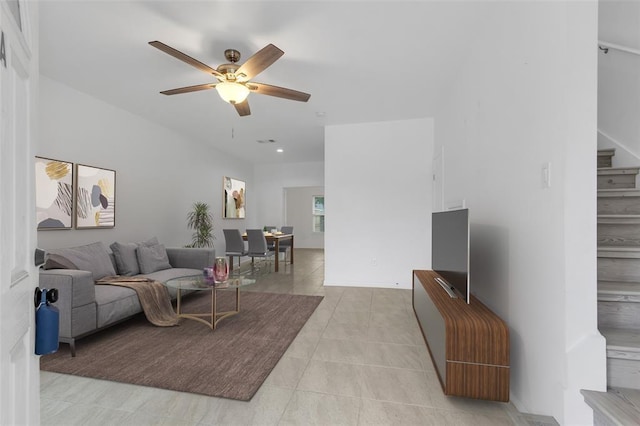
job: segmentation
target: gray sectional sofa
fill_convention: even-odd
[[[70,345],[72,356],[75,356],[75,340],[83,337],[132,317],[142,311],[136,292],[130,288],[108,285],[96,285],[94,281],[112,275],[144,276],[157,281],[163,282],[176,277],[201,274],[204,267],[213,265],[215,258],[215,249],[181,248],[165,248],[154,239],[139,243],[115,243],[110,246],[113,252],[109,253],[104,244],[99,242],[83,246],[48,251],[44,268],[40,272],[39,288],[58,288],[59,298],[55,305],[60,311],[59,341]],[[169,289],[170,295],[175,299],[175,290]]]

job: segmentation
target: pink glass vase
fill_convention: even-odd
[[[217,257],[214,264],[213,269],[215,280],[217,282],[224,282],[228,280],[229,272],[229,267],[227,261],[225,257]]]

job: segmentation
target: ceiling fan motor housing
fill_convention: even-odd
[[[230,63],[218,65],[217,71],[225,75],[227,81],[235,81],[237,76],[235,74],[239,67],[237,64],[241,56],[239,51],[234,49],[226,49],[224,52],[225,57]]]
[[[224,52],[225,57],[229,62],[234,63],[238,62],[241,56],[239,51],[234,49],[226,49]]]
[[[233,63],[228,63],[230,64],[222,64],[218,66],[217,71],[222,74],[226,77],[227,81],[233,81],[237,78],[235,74],[239,67],[238,65]]]

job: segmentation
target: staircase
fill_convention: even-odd
[[[586,401],[594,410],[594,422],[599,425],[611,425],[640,424],[640,190],[636,188],[636,180],[640,167],[613,167],[614,149],[598,151],[597,204],[598,221],[597,232],[598,256],[598,326],[607,343],[607,392],[582,391]]]

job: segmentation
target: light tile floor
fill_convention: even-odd
[[[499,403],[444,396],[412,310],[411,290],[333,287],[323,287],[324,255],[322,250],[295,249],[295,265],[281,265],[280,271],[260,277],[247,291],[255,291],[323,295],[324,299],[251,401],[244,402],[45,372],[41,372],[41,416],[43,425],[303,425],[548,425],[557,424],[552,418],[519,414],[511,403]]]

